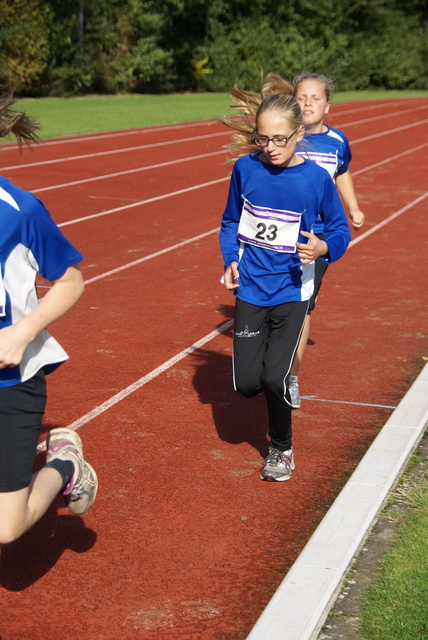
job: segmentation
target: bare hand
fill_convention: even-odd
[[[365,221],[365,217],[362,211],[359,209],[349,213],[349,218],[350,216],[352,226],[355,230],[359,230],[363,225]]]
[[[238,278],[239,280],[239,273],[238,269],[239,263],[237,262],[232,262],[226,270],[224,274],[224,284],[228,290],[232,290],[239,287]]]
[[[23,333],[19,324],[15,324],[0,330],[0,369],[18,366],[21,361],[29,341],[28,339]]]
[[[311,262],[317,258],[328,253],[328,247],[325,241],[318,238],[315,234],[301,230],[301,234],[309,239],[309,243],[302,243],[296,242],[296,246],[298,250],[298,255],[302,264],[307,264]]]

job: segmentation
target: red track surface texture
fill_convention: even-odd
[[[100,476],[99,498],[86,517],[71,516],[58,498],[44,519],[16,543],[0,549],[1,640],[118,640],[243,640],[343,485],[423,365],[426,353],[427,203],[426,173],[428,101],[410,100],[336,105],[330,122],[347,133],[355,156],[351,166],[358,197],[368,220],[343,259],[328,270],[312,321],[312,335],[301,370],[302,409],[293,413],[296,470],[290,483],[262,484],[258,472],[267,447],[264,397],[245,400],[232,390],[230,322],[234,299],[219,283],[222,267],[217,232],[227,193],[229,168],[222,148],[231,134],[215,121],[52,141],[20,158],[13,147],[2,150],[0,173],[39,195],[71,241],[83,252],[86,293],[76,308],[51,329],[72,358],[49,378],[49,399],[41,445],[49,428],[60,425],[78,428],[88,457]],[[44,463],[43,451],[35,465]]]

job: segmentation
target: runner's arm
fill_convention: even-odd
[[[78,265],[71,265],[62,276],[53,282],[52,286],[34,310],[14,324],[10,326],[0,330],[0,368],[12,367],[19,365],[26,349],[30,342],[42,331],[72,308],[82,295],[84,290],[83,278]]]
[[[364,223],[365,217],[363,213],[360,209],[354,189],[352,177],[349,171],[343,173],[336,176],[336,186],[348,210],[352,225],[354,229],[359,230]]]

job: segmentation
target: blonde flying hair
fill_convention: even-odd
[[[27,116],[24,112],[18,111],[12,108],[15,102],[11,94],[0,97],[0,138],[13,134],[17,141],[20,151],[24,145],[31,148],[33,144],[37,144],[42,142],[36,132],[40,128],[38,123],[34,118]]]
[[[278,74],[270,73],[264,78],[261,74],[260,93],[258,94],[242,90],[236,82],[230,94],[234,102],[222,117],[220,121],[234,131],[231,143],[224,146],[233,156],[227,161],[233,163],[240,157],[256,151],[259,147],[253,142],[253,134],[256,129],[257,119],[260,114],[271,109],[282,111],[293,129],[303,124],[300,106],[293,96],[293,86]]]

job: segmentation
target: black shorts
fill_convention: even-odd
[[[12,492],[30,486],[41,425],[46,403],[46,385],[44,373],[42,369],[34,377],[23,383],[10,387],[0,389],[0,492]]]
[[[315,260],[314,288],[314,292],[310,300],[308,311],[308,315],[315,308],[316,300],[321,286],[322,280],[327,269],[328,264],[320,257]],[[316,234],[318,238],[324,240],[324,234]]]

